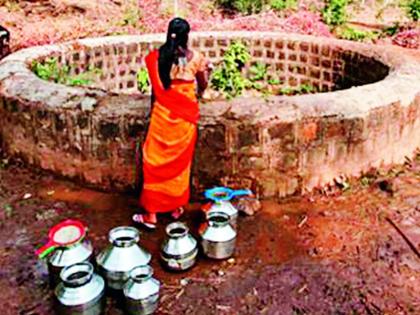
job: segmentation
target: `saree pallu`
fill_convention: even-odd
[[[146,63],[155,98],[149,127],[143,149],[143,188],[140,198],[140,204],[146,211],[155,213],[172,211],[188,203],[190,195],[190,176],[191,168],[197,136],[198,108],[195,91],[195,82],[173,81],[170,89],[165,90],[159,78],[157,62],[158,58],[158,51],[154,51],[146,57]]]

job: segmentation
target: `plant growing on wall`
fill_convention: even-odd
[[[142,94],[146,93],[150,91],[150,86],[148,74],[147,70],[145,68],[141,68],[137,73],[136,78],[137,76],[137,83],[138,89]]]
[[[285,87],[281,88],[278,92],[279,95],[295,95],[313,93],[317,92],[317,89],[314,87],[308,84],[302,84],[302,85],[295,87]]]
[[[251,66],[249,70],[247,83],[248,82],[247,89],[253,89],[257,90],[261,92],[267,96],[271,94],[271,90],[267,86],[267,84],[273,86],[281,84],[281,82],[276,75],[268,74],[268,65],[258,62]]]
[[[50,58],[42,62],[34,61],[32,65],[32,69],[35,74],[40,78],[44,80],[52,81],[58,83],[64,83],[63,79],[69,70],[67,66],[59,67],[59,66],[56,58]]]
[[[249,79],[253,82],[262,80],[266,77],[267,73],[267,65],[259,62],[254,65],[250,67],[249,72]]]
[[[244,45],[238,41],[229,46],[223,57],[221,65],[215,69],[212,75],[211,80],[212,87],[216,90],[223,92],[228,98],[234,97],[241,94],[248,84],[247,80],[243,77],[242,72],[243,67],[250,58],[250,54]]]
[[[77,75],[70,76],[71,67],[67,66],[63,66],[59,65],[57,58],[49,58],[42,62],[34,61],[32,65],[32,71],[40,78],[44,80],[52,81],[56,83],[74,86],[88,85],[92,83],[95,76],[101,73],[101,69],[96,69],[93,67],[89,67],[88,70]]]

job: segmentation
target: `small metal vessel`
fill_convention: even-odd
[[[203,251],[206,256],[210,258],[217,259],[224,259],[228,258],[233,255],[235,248],[236,239],[237,233],[229,223],[229,217],[226,213],[222,212],[214,212],[208,214],[208,221],[205,228],[201,231],[201,243]]]
[[[128,279],[130,271],[135,267],[148,264],[151,259],[151,255],[143,249],[137,244],[139,241],[139,231],[133,227],[124,226],[112,229],[109,233],[109,237],[110,245],[98,255],[96,259],[99,273],[105,278],[108,287],[115,290],[121,290]]]
[[[123,290],[125,302],[125,309],[128,315],[146,315],[153,314],[158,307],[159,298],[160,282],[152,277],[153,273],[153,269],[147,265],[145,266],[139,266],[133,269],[130,273],[130,278],[125,285]]]
[[[105,283],[102,277],[94,273],[94,268],[92,264],[88,262],[76,264],[64,268],[60,274],[62,282],[56,287],[55,292],[56,303],[55,308],[56,314],[61,315],[98,315],[103,314],[105,307]]]
[[[166,227],[166,231],[167,237],[164,242],[161,249],[161,257],[162,261],[167,268],[172,270],[179,271],[190,269],[195,264],[198,252],[197,242],[189,232],[188,226],[180,222],[173,222]]]
[[[57,248],[47,259],[48,268],[50,283],[54,289],[60,281],[60,273],[63,269],[63,268],[74,264],[91,261],[93,257],[93,249],[92,245],[90,241],[85,238],[83,241],[68,247]]]
[[[228,215],[229,217],[229,222],[234,229],[237,230],[237,228],[238,210],[234,207],[230,201],[218,201],[214,203],[213,203],[208,212],[207,211],[207,216],[212,213],[218,212],[222,212]]]

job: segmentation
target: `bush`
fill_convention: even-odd
[[[293,9],[297,8],[297,0],[216,0],[217,5],[225,9],[239,12],[245,14],[250,14],[257,13],[261,12],[264,8],[271,8],[279,11],[287,9]]]
[[[297,0],[271,0],[270,3],[270,7],[275,10],[282,11],[280,10],[285,10],[296,9],[298,6]]]
[[[261,12],[265,4],[267,4],[267,0],[216,0],[217,5],[218,5],[225,9],[230,10],[237,11],[244,14],[250,14],[257,13]]]
[[[399,31],[400,30],[400,26],[398,22],[397,22],[393,25],[384,29],[383,32],[382,36],[386,35],[388,36],[392,36],[396,35]]]
[[[356,41],[372,40],[378,37],[378,34],[374,32],[370,31],[365,31],[352,28],[348,26],[344,26],[337,29],[337,36],[342,39]]]
[[[329,0],[326,5],[322,11],[322,15],[324,22],[328,24],[329,25],[335,26],[340,25],[346,22],[347,16],[346,9],[348,2],[348,0]]]
[[[419,21],[420,19],[420,0],[410,0],[407,4],[407,11],[409,16],[415,21]]]

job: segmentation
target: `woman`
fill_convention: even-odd
[[[209,71],[209,66],[202,54],[188,49],[188,36],[190,29],[188,22],[180,18],[175,18],[169,24],[166,42],[157,50],[150,52],[146,58],[146,64],[152,88],[152,109],[150,123],[143,149],[143,175],[144,183],[140,198],[140,206],[145,210],[147,214],[134,214],[133,220],[150,228],[155,228],[157,223],[157,213],[171,212],[173,218],[178,219],[184,211],[183,206],[188,203],[190,194],[190,174],[197,134],[197,125],[199,117],[199,111],[197,96],[202,94],[207,86]]]

